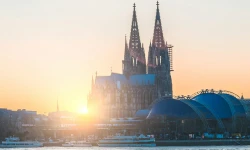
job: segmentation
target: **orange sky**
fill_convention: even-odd
[[[121,0],[118,4],[116,0],[97,1],[93,0],[77,0],[73,2],[64,0],[46,1],[37,1],[25,0],[21,2],[17,0],[0,2],[0,17],[1,21],[0,28],[0,99],[1,103],[0,107],[12,109],[24,108],[32,110],[36,110],[40,113],[46,113],[56,110],[56,101],[58,97],[61,110],[67,110],[77,112],[86,105],[87,95],[90,89],[91,77],[97,70],[99,75],[109,75],[112,66],[113,72],[121,73],[121,62],[124,52],[124,34],[129,35],[132,16],[132,6],[135,1],[137,5],[137,14],[141,39],[144,45],[147,54],[149,42],[153,35],[154,17],[155,17],[156,1],[132,0]],[[234,92],[240,96],[243,92],[245,97],[250,97],[250,58],[250,45],[249,41],[250,37],[250,1],[244,0],[240,3],[232,0],[213,0],[209,1],[191,0],[164,1],[160,0],[160,9],[165,39],[174,46],[174,72],[172,72],[174,95],[182,95],[192,94],[206,88],[223,89]]]

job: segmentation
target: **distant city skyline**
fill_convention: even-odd
[[[0,17],[1,21],[0,28],[0,84],[0,108],[36,110],[40,113],[56,111],[58,97],[60,110],[66,110],[76,112],[82,111],[86,106],[87,96],[91,86],[91,77],[95,75],[95,71],[99,75],[109,75],[111,71],[121,73],[123,68],[121,62],[124,52],[124,36],[130,34],[130,30],[133,7],[133,3],[136,3],[136,8],[141,40],[144,45],[147,59],[149,43],[148,39],[152,39],[156,5],[156,1],[130,0],[123,0],[118,3],[114,0],[99,1],[95,0],[71,1],[62,0],[52,1],[32,1],[28,0],[20,1],[15,0],[0,2]],[[174,71],[172,74],[174,95],[190,95],[202,89],[228,90],[246,98],[250,98],[250,58],[250,45],[249,41],[250,35],[250,2],[246,0],[236,1],[231,0],[209,1],[189,0],[165,1],[159,0],[163,27],[164,37],[169,43],[174,45],[173,56]]]

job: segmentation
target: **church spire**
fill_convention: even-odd
[[[122,65],[123,71],[123,73],[127,78],[130,74],[131,65],[130,67],[131,64],[130,61],[131,61],[129,47],[128,48],[127,38],[125,34],[125,43],[124,56],[124,60],[122,61],[123,67]]]
[[[133,15],[131,29],[130,35],[129,48],[130,52],[131,50],[131,55],[135,58],[137,57],[137,53],[141,50],[141,43],[140,39],[139,30],[137,19],[136,10],[136,6],[134,2],[133,9],[134,7],[133,11]]]
[[[155,47],[160,48],[165,48],[165,42],[164,40],[162,28],[160,14],[159,7],[159,3],[157,0],[157,5],[156,3],[157,7],[156,13],[155,24],[154,28],[153,43],[152,43]]]
[[[130,35],[129,44],[127,49],[126,38],[125,38],[125,53],[123,63],[123,74],[125,74],[127,78],[128,77],[131,75],[136,74],[146,74],[146,62],[144,48],[143,50],[142,46],[139,33],[139,29],[137,19],[136,10],[136,6],[134,3],[133,8],[133,12],[131,28]],[[128,48],[128,51],[126,51],[127,50]]]
[[[129,61],[130,59],[130,55],[129,52],[130,54],[129,49],[127,41],[127,38],[125,34],[125,43],[124,56],[124,60]]]
[[[127,39],[127,37],[125,34],[125,45],[124,56],[124,60],[129,60],[130,58],[129,59],[130,55],[129,57],[129,51]]]
[[[148,65],[147,63],[148,69],[148,74],[153,74],[154,72],[154,63],[153,62],[154,58],[154,54],[153,49],[151,44],[151,40],[150,42],[148,54],[148,62],[147,60]]]
[[[244,100],[244,97],[242,93],[241,100]]]
[[[146,64],[145,53],[143,42],[141,46],[141,51],[140,58],[141,58],[140,62],[144,65]],[[143,73],[144,73],[144,72],[143,71]],[[145,73],[146,73],[146,72],[145,71]]]
[[[150,43],[148,54],[148,73],[151,74],[156,74],[158,79],[159,82],[160,80],[160,83],[157,82],[157,91],[159,96],[165,96],[172,97],[172,80],[170,72],[171,65],[170,64],[170,60],[169,56],[172,56],[172,46],[168,47],[164,39],[161,21],[160,14],[159,6],[159,2],[157,1],[156,17],[155,20],[154,31],[152,45]]]

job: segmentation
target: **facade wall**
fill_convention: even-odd
[[[91,110],[91,107],[96,107],[95,112],[95,117],[100,119],[101,120],[108,120],[111,118],[115,118],[134,117],[135,114],[138,110],[147,108],[157,97],[156,96],[156,86],[154,85],[142,86],[122,86],[120,89],[114,85],[107,87],[100,86],[96,85],[89,96],[88,102],[88,106]]]

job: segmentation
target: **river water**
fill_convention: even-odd
[[[180,146],[174,146],[156,147],[87,147],[75,148],[57,147],[50,147],[32,148],[11,148],[13,149],[7,148],[4,150],[250,150],[250,145],[248,146]],[[2,150],[5,148],[0,148],[0,150]]]

